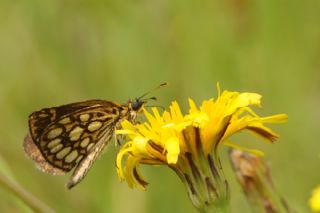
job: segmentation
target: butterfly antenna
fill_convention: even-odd
[[[155,107],[157,107],[163,110],[164,111],[165,111],[165,107],[158,105],[146,105],[148,106],[144,106],[148,108]]]
[[[149,98],[141,99],[139,100],[146,101],[150,101],[148,100],[156,101],[158,99],[155,97],[151,97]]]
[[[169,85],[167,84],[169,83],[166,82],[162,83],[156,87],[150,90],[142,95],[138,98],[136,99],[140,100],[151,92],[156,90],[160,88]],[[154,97],[152,97],[150,98],[144,100],[156,100],[156,98]]]

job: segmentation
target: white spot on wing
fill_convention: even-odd
[[[69,163],[73,161],[78,155],[78,151],[77,150],[73,150],[71,153],[66,156],[65,161],[65,162]]]
[[[61,142],[61,138],[57,138],[53,140],[48,143],[47,147],[50,149],[54,147],[60,143]]]
[[[49,139],[52,139],[58,137],[63,131],[63,129],[61,128],[55,128],[51,130],[50,130],[47,135],[48,140]]]
[[[59,151],[63,146],[62,144],[58,144],[57,146],[53,147],[50,151],[51,153],[55,153]]]
[[[59,123],[64,124],[70,123],[71,121],[69,117],[65,117],[67,118],[63,118],[63,119],[59,121]]]
[[[102,126],[102,122],[98,121],[94,121],[90,123],[88,127],[88,130],[91,132],[93,132],[97,130]]]
[[[67,147],[58,152],[56,156],[58,159],[62,159],[63,158],[70,152],[71,148],[72,147]]]
[[[82,114],[80,116],[80,120],[83,122],[89,121],[87,120],[91,117],[90,116],[89,114]]]
[[[69,136],[71,141],[75,141],[79,140],[80,137],[83,131],[84,130],[80,127],[79,126],[75,127],[70,133]]]
[[[90,139],[91,138],[87,137],[85,138],[81,141],[80,145],[83,149],[85,147],[89,144],[90,140]]]

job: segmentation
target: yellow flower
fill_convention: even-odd
[[[314,189],[312,193],[312,195],[309,201],[309,204],[311,208],[314,212],[320,212],[320,185]]]
[[[175,171],[186,186],[190,197],[194,205],[199,209],[203,209],[209,203],[228,199],[228,188],[226,180],[224,178],[217,151],[218,147],[222,144],[239,147],[226,141],[232,135],[243,130],[247,130],[254,133],[271,142],[275,141],[279,136],[263,124],[268,123],[277,123],[287,120],[287,115],[282,114],[265,117],[258,116],[249,106],[253,105],[260,106],[261,95],[254,93],[244,93],[225,91],[215,100],[211,99],[203,101],[201,105],[197,107],[193,100],[189,98],[189,104],[190,108],[189,113],[183,115],[177,102],[172,102],[169,111],[164,111],[161,116],[157,108],[152,108],[152,114],[144,109],[144,113],[148,121],[141,124],[132,124],[127,121],[122,122],[122,130],[116,131],[116,134],[124,134],[128,136],[129,140],[121,149],[117,157],[117,168],[118,174],[121,180],[126,180],[129,186],[145,189],[147,183],[139,173],[139,164],[162,165],[167,165]]]

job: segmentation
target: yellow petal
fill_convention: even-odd
[[[131,134],[135,134],[136,132],[132,130],[124,129],[120,129],[122,130],[117,130],[116,129],[115,134],[119,135],[123,134],[127,135]]]
[[[165,111],[163,114],[163,119],[164,123],[172,122],[172,120],[171,116],[169,112]]]
[[[218,97],[220,97],[221,93],[220,84],[221,83],[217,82],[216,86],[218,94]]]
[[[166,154],[168,164],[176,164],[177,162],[180,151],[179,143],[179,139],[176,137],[172,137],[168,139],[165,144],[165,147],[167,151],[167,156]]]
[[[137,136],[133,140],[133,144],[134,146],[132,148],[132,152],[137,155],[146,154],[147,154],[146,147],[146,145],[148,141],[146,138]]]
[[[313,190],[312,195],[309,201],[309,204],[311,208],[314,212],[320,212],[320,186],[319,186]]]
[[[259,122],[248,125],[249,126],[245,128],[251,131],[268,140],[271,142],[272,142],[276,141],[279,137],[279,135],[274,132],[269,128],[265,126],[261,123],[257,123]]]
[[[235,144],[228,141],[229,142],[224,141],[226,142],[223,142],[223,145],[229,146],[229,147],[241,150],[252,154],[256,155],[260,157],[263,157],[264,155],[265,154],[261,151],[256,149],[251,149]]]
[[[171,122],[172,123],[168,123],[162,126],[162,128],[165,128],[163,129],[167,128],[171,128],[175,126],[175,124]]]
[[[158,121],[162,121],[162,119],[158,110],[156,107],[152,107],[152,111],[156,120]]]
[[[288,119],[288,115],[286,114],[279,114],[275,115],[266,117],[262,117],[261,119],[263,123],[282,123],[287,121]]]
[[[236,96],[234,92],[234,94],[230,93],[231,94],[228,94],[233,96],[233,100],[227,111],[227,115],[234,113],[237,109],[249,106],[250,105],[256,105],[260,106],[260,101],[262,96],[256,93],[240,93],[240,94]],[[227,93],[226,95],[228,95]]]
[[[260,105],[261,100],[262,96],[260,94],[254,93],[241,93],[238,97],[239,105],[237,106],[242,107],[244,107],[250,105]]]
[[[152,128],[159,128],[160,126],[160,125],[158,121],[152,114],[147,111],[148,110],[143,109],[144,114],[149,122],[151,124]]]
[[[188,100],[190,108],[189,112],[190,114],[196,112],[198,112],[198,110],[194,101],[190,98]]]
[[[125,178],[125,176],[123,170],[122,161],[125,155],[131,151],[131,147],[130,147],[132,143],[130,140],[129,142],[128,142],[122,147],[121,148],[117,155],[116,161],[116,165],[118,176],[121,179],[119,180],[124,180]]]
[[[147,183],[142,177],[140,174],[138,167],[139,166],[140,158],[137,158],[133,156],[129,156],[127,160],[126,159],[125,174],[126,180],[128,184],[129,187],[131,188],[135,187],[140,189],[144,191],[147,184]]]
[[[183,116],[179,106],[177,102],[175,101],[173,102],[172,103],[170,107],[171,116],[172,120],[176,123],[177,122],[183,121]]]
[[[125,129],[135,130],[135,128],[133,124],[127,120],[124,120],[121,124],[124,130]]]

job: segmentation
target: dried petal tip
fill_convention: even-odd
[[[266,163],[265,163],[263,159],[253,154],[242,151],[241,150],[231,149],[230,152],[230,157],[232,164],[236,177],[242,188],[249,204],[253,211],[254,212],[279,213],[281,212],[286,213],[292,213],[295,212],[291,209],[283,198],[279,196],[279,194],[276,190],[272,180],[270,170]]]

